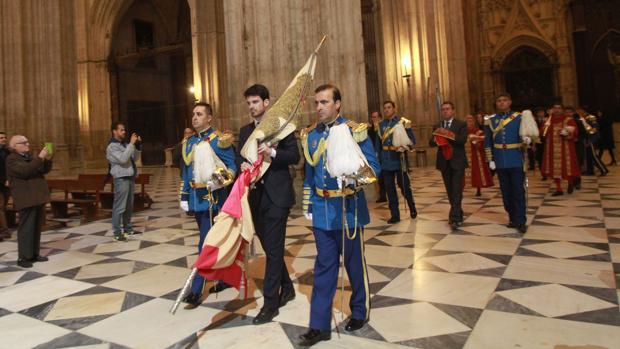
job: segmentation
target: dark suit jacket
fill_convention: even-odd
[[[43,175],[50,171],[52,167],[52,160],[42,160],[35,156],[30,155],[27,157],[12,152],[6,159],[7,175],[11,192],[14,202],[14,209],[19,210],[44,204],[50,201],[49,189],[46,181]]]
[[[453,155],[452,159],[448,160],[445,159],[441,150],[437,150],[436,169],[443,171],[449,168],[454,169],[464,169],[468,167],[468,164],[465,151],[465,144],[466,144],[468,135],[467,130],[467,124],[464,122],[454,118],[450,126],[449,130],[455,133],[455,141],[450,141],[453,148]],[[433,147],[437,146],[434,140],[434,137],[431,137],[429,144]],[[433,131],[442,126],[443,120],[441,123],[437,124],[433,127]]]
[[[289,171],[289,165],[294,165],[298,163],[300,159],[300,155],[295,136],[292,132],[277,144],[276,151],[276,156],[272,160],[270,167],[261,179],[264,190],[272,203],[278,207],[288,209],[292,207],[295,203],[295,195],[293,187],[293,180]],[[239,170],[241,163],[247,161],[239,153],[255,128],[254,121],[240,128],[236,159]]]

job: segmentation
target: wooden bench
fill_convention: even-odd
[[[98,212],[99,194],[104,189],[104,183],[98,180],[86,179],[48,179],[47,181],[50,192],[57,190],[64,192],[64,198],[52,198],[50,203],[52,211],[53,217],[58,218],[68,218],[68,205],[72,204],[80,209],[84,217],[83,218],[84,221],[90,221],[95,220]],[[83,196],[71,194],[78,193],[84,194]]]

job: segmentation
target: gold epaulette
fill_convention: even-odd
[[[412,127],[412,121],[406,118],[402,117],[401,116],[400,121],[406,129]]]
[[[354,121],[350,120],[349,119],[346,123],[349,128],[351,129],[353,138],[357,143],[362,142],[367,139],[368,135],[367,133],[368,125],[365,123],[358,123]]]
[[[597,122],[597,117],[591,114],[590,114],[586,116],[586,120],[592,122]]]
[[[221,132],[217,131],[216,130],[218,139],[217,144],[217,146],[222,149],[225,149],[231,147],[233,142],[233,136],[231,133],[225,132]]]

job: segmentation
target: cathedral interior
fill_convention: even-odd
[[[170,167],[171,149],[181,141],[185,127],[191,127],[194,102],[205,101],[213,106],[214,127],[238,137],[239,129],[251,121],[242,91],[256,82],[267,86],[276,101],[325,34],[327,38],[318,55],[313,87],[330,82],[342,91],[342,116],[363,123],[388,100],[394,101],[398,115],[411,120],[417,148],[409,154],[411,185],[418,205],[419,217],[388,226],[388,204],[374,203],[378,196],[374,187],[367,190],[371,221],[364,232],[372,308],[369,323],[355,334],[342,331],[351,310],[341,300],[351,294],[349,282],[335,294],[333,340],[319,343],[316,348],[620,348],[620,169],[610,165],[608,177],[584,177],[581,190],[561,197],[552,197],[553,188],[536,170],[528,171],[527,232],[524,236],[507,228],[499,187],[484,189],[480,197],[468,186],[464,191],[465,221],[458,231],[450,230],[446,213],[450,206],[438,171],[434,169],[436,148],[428,146],[435,126],[441,119],[437,101],[453,101],[459,120],[468,115],[495,113],[495,95],[509,92],[514,110],[548,108],[556,101],[603,115],[617,146],[620,141],[620,0],[18,0],[0,0],[0,132],[27,136],[35,153],[47,142],[54,143],[54,167],[45,178],[60,179],[107,172],[106,152],[112,123],[119,121],[143,138],[139,169],[152,177],[145,187],[153,204],[133,217],[139,234],[124,243],[111,243],[110,214],[87,222],[75,216],[45,227],[40,249],[50,260],[26,271],[16,266],[17,238],[0,242],[0,348],[297,348],[296,339],[308,326],[314,260],[317,255],[312,228],[300,209],[302,172],[298,167],[295,180],[298,203],[291,212],[287,227],[285,260],[299,296],[271,323],[253,327],[252,323],[261,306],[265,254],[257,240],[255,256],[250,262],[249,299],[240,300],[234,288],[208,297],[198,309],[167,313],[197,257],[198,229],[194,220],[178,209],[178,170]],[[298,126],[317,122],[313,93],[305,99]]]

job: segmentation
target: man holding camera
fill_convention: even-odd
[[[6,173],[15,209],[19,211],[19,226],[17,231],[18,247],[18,258],[17,265],[24,268],[31,268],[35,262],[45,262],[49,258],[39,255],[40,247],[41,230],[45,219],[45,204],[50,201],[49,190],[44,176],[52,169],[52,154],[45,146],[36,157],[30,153],[29,142],[25,136],[15,134],[10,141],[10,148],[12,152],[6,159]]]
[[[134,181],[137,174],[137,168],[135,163],[140,155],[140,146],[141,138],[136,133],[132,133],[128,145],[125,141],[126,132],[124,124],[120,122],[116,122],[111,126],[112,136],[109,142],[106,152],[106,157],[109,162],[109,175],[113,176],[114,190],[114,198],[112,214],[112,223],[115,241],[126,241],[126,235],[134,235],[131,221],[133,209],[134,189]]]

